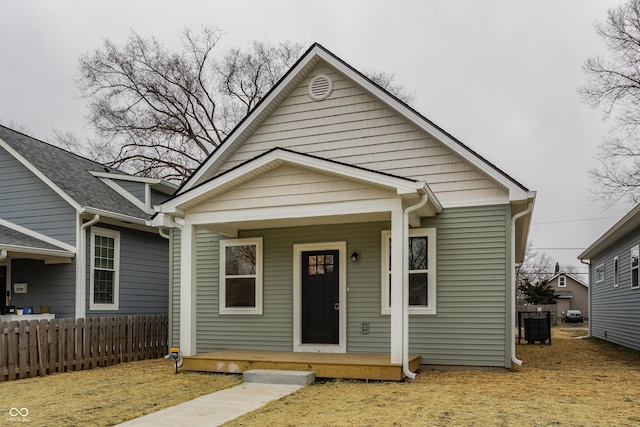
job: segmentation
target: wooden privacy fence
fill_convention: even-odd
[[[168,316],[151,315],[147,316],[118,316],[72,319],[5,321],[0,322],[0,381],[14,380],[57,373],[95,368],[144,359],[150,359],[162,357],[168,353]]]

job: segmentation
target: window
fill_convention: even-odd
[[[91,245],[90,310],[118,310],[119,306],[119,267],[120,233],[114,230],[92,227],[91,232]]]
[[[558,281],[558,287],[566,287],[566,277],[564,276],[559,276]]]
[[[436,252],[435,248],[436,240],[436,228],[410,229],[409,234],[409,245],[408,249],[409,263],[409,314],[436,314]],[[382,314],[390,314],[391,298],[391,232],[386,230],[382,234]]]
[[[639,262],[640,246],[636,244],[631,250],[631,288],[638,288],[639,286],[638,274]]]
[[[262,314],[262,238],[257,238],[225,240],[220,241],[220,295],[219,310],[220,314]]]
[[[615,257],[614,258],[614,280],[613,285],[614,287],[618,287],[619,285],[619,257],[617,256]]]
[[[596,283],[598,283],[604,281],[605,275],[604,264],[601,264],[596,267],[596,278],[595,276]]]

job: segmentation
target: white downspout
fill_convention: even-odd
[[[515,224],[518,219],[530,213],[533,207],[533,203],[529,201],[527,209],[513,216],[511,224],[511,250],[510,265],[512,292],[513,297],[511,307],[511,316],[509,328],[510,328],[509,336],[511,337],[511,359],[514,364],[521,366],[523,362],[516,357],[515,339],[513,330],[516,313],[516,292],[517,292],[515,280],[515,232],[516,228]]]
[[[409,370],[409,304],[408,300],[409,288],[409,279],[408,275],[409,265],[409,257],[407,252],[409,245],[409,214],[414,211],[424,206],[428,200],[428,196],[424,192],[420,201],[415,205],[407,207],[403,213],[403,251],[402,255],[403,259],[403,278],[402,307],[403,311],[402,322],[402,341],[403,357],[402,362],[404,375],[411,379],[415,378],[417,375]]]
[[[77,271],[76,285],[76,318],[84,318],[86,315],[86,262],[86,229],[99,221],[101,215],[95,214],[93,218],[80,226],[79,239],[79,246],[77,249],[77,256],[76,261],[78,264],[76,271]]]

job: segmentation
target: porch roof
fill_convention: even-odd
[[[13,227],[10,227],[4,224],[0,224],[0,251],[7,251],[7,258],[22,258],[43,260],[50,263],[61,262],[68,262],[75,256],[74,252],[63,247],[48,242],[37,237],[20,231]]]
[[[417,203],[424,193],[428,196],[428,203],[417,212],[417,216],[433,216],[442,211],[442,205],[426,183],[375,171],[280,148],[275,148],[172,198],[161,206],[161,212],[176,217],[184,217],[185,213],[203,203],[271,171],[284,166],[289,166],[320,174],[333,176],[345,181],[357,182],[367,187],[378,189],[386,192],[391,196],[401,200],[405,206]],[[313,221],[308,217],[307,222],[328,224],[339,219],[342,223],[346,220],[355,222],[366,221],[386,220],[390,218],[389,209],[379,208],[366,212],[357,210],[358,201],[345,201],[340,204],[334,201],[324,203],[328,208],[317,208]],[[269,226],[292,225],[283,218],[270,218],[266,212],[262,220],[271,222]],[[166,225],[161,218],[157,218],[153,225]],[[367,204],[374,205],[380,201],[372,198]],[[242,218],[234,217],[235,222],[243,222]]]

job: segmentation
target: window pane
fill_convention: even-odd
[[[427,306],[427,297],[428,273],[415,273],[409,275],[409,305],[414,306]]]
[[[409,270],[427,270],[427,237],[413,237],[409,239]]]
[[[244,245],[242,246],[227,246],[226,251],[225,266],[226,270],[225,272],[227,276],[232,275],[251,275],[256,274],[256,245]]]
[[[225,303],[226,307],[255,307],[255,278],[226,278],[226,299]]]
[[[113,298],[114,282],[114,271],[96,270],[94,272],[94,303],[100,304],[101,303],[112,304],[114,300]]]
[[[637,267],[638,267],[639,257],[639,253],[640,251],[638,247],[637,246],[631,249],[631,264],[632,268]]]

